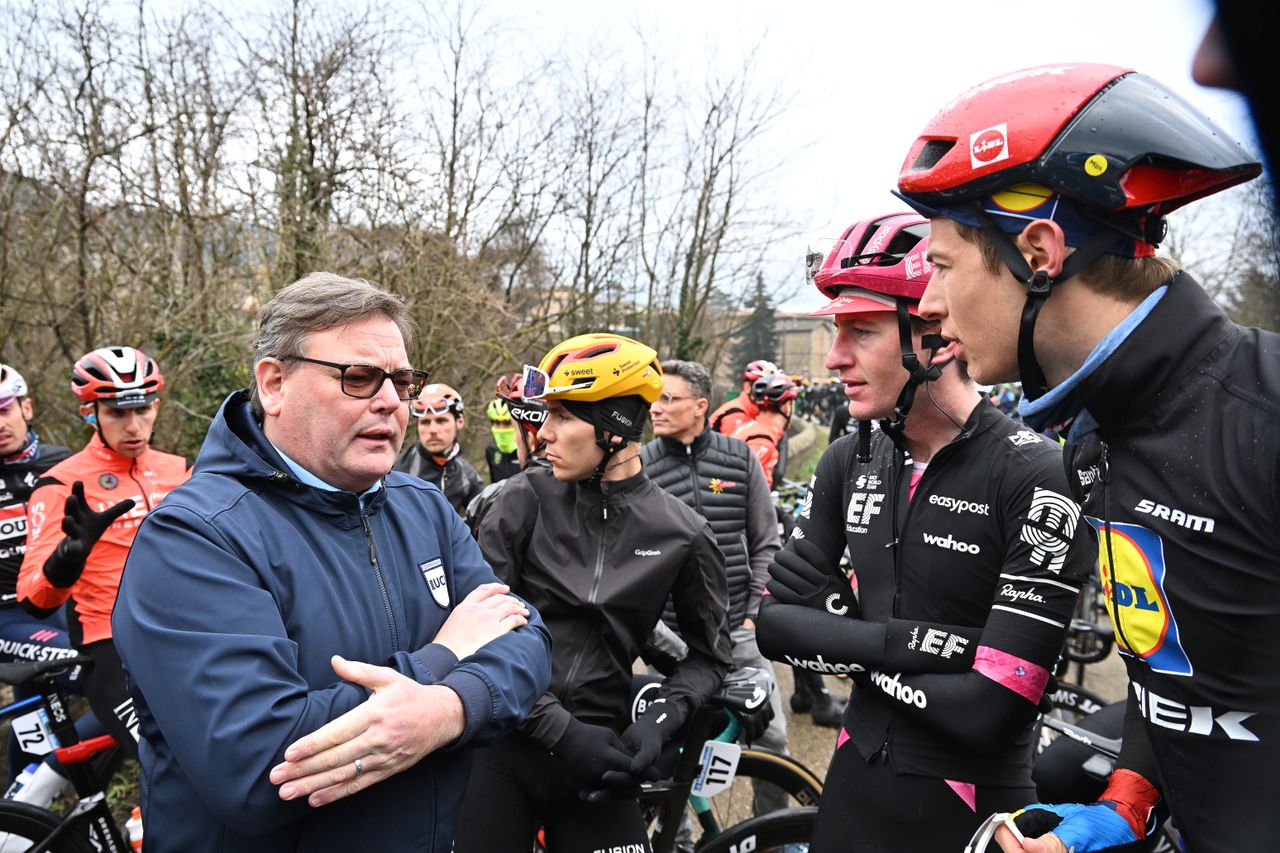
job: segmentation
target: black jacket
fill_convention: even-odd
[[[1266,850],[1280,834],[1280,590],[1280,335],[1238,326],[1184,273],[1174,280],[1165,296],[1111,356],[1083,382],[1076,393],[1100,427],[1089,439],[1069,448],[1070,476],[1083,496],[1085,512],[1104,535],[1100,555],[1104,585],[1118,603],[1117,636],[1132,683],[1130,711],[1145,718],[1146,744],[1126,726],[1124,763],[1160,785],[1178,825],[1195,851]],[[1118,584],[1109,580],[1114,563]]]
[[[508,479],[480,524],[478,542],[496,574],[538,610],[553,635],[552,685],[520,729],[546,748],[552,747],[568,727],[569,717],[622,730],[628,722],[632,665],[670,595],[676,600],[680,632],[690,651],[661,689],[682,718],[717,689],[731,665],[723,560],[705,520],[656,486],[642,473],[622,481],[595,484],[558,481],[548,468],[530,468]]]
[[[673,438],[656,438],[643,447],[642,458],[646,474],[655,484],[678,498],[708,520],[725,560],[729,597],[729,623],[732,630],[757,615],[770,561],[780,545],[776,510],[761,467],[747,443],[705,428],[688,446]],[[674,628],[674,609],[669,605],[663,620]]]
[[[392,469],[416,476],[439,487],[450,504],[460,516],[465,516],[467,504],[485,487],[482,480],[472,465],[459,454],[442,466],[420,444],[414,443],[403,448]]]
[[[0,463],[0,607],[16,606],[16,583],[24,556],[28,525],[26,503],[40,475],[72,454],[66,447],[39,443],[33,456],[10,463]]]
[[[1010,421],[995,408],[980,402],[969,417],[961,433],[935,454],[909,498],[913,461],[881,430],[872,436],[870,463],[856,462],[856,434],[839,439],[823,455],[787,552],[798,553],[798,539],[820,548],[829,568],[836,565],[847,545],[856,576],[861,619],[853,619],[813,607],[764,601],[757,635],[762,650],[772,658],[817,671],[844,672],[880,666],[890,629],[901,619],[982,630],[971,670],[948,674],[942,669],[914,674],[874,671],[854,691],[843,722],[853,744],[867,760],[882,756],[895,771],[979,784],[1029,786],[1036,702],[1059,655],[1080,587],[1097,553],[1088,529],[1069,497],[1058,446]]]

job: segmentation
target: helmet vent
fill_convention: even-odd
[[[931,140],[925,144],[911,168],[916,171],[929,169],[936,165],[956,144],[956,140]]]

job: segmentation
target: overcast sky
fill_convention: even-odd
[[[1200,87],[1190,79],[1191,59],[1212,13],[1211,0],[1079,0],[1063,4],[1004,0],[907,0],[903,2],[867,2],[863,0],[616,0],[602,3],[597,0],[486,0],[482,7],[542,42],[629,45],[637,23],[677,66],[733,65],[750,49],[761,84],[775,83],[795,95],[771,143],[783,165],[764,184],[798,234],[775,248],[776,275],[799,274],[805,248],[826,252],[842,229],[854,220],[898,209],[902,204],[888,194],[911,142],[939,107],[970,86],[1005,72],[1043,63],[1081,61],[1128,65],[1173,87],[1256,151],[1246,103],[1239,95]],[[807,292],[784,306],[792,311],[807,308],[819,299]]]

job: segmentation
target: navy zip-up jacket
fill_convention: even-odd
[[[522,719],[550,682],[550,635],[532,606],[528,626],[504,635],[462,661],[432,640],[457,603],[479,584],[497,581],[465,526],[436,487],[394,471],[361,503],[353,492],[329,492],[297,482],[250,415],[247,391],[236,392],[225,402],[207,436],[191,479],[145,519],[129,556],[113,617],[114,638],[126,668],[140,723],[143,802],[149,852],[178,851],[440,851],[449,851],[469,768],[469,744],[491,742]],[[388,666],[421,683],[447,685],[460,696],[465,712],[465,731],[455,744],[355,795],[320,808],[282,800],[267,775],[290,744],[367,700],[369,690],[337,678],[329,662],[332,655]],[[446,580],[433,591],[427,578]]]

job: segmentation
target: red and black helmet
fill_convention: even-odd
[[[785,402],[795,399],[799,394],[799,388],[793,380],[787,374],[779,372],[772,375],[760,377],[753,382],[751,388],[751,396],[754,401],[761,409],[772,410],[780,409]]]
[[[81,357],[72,368],[72,390],[84,408],[99,401],[117,409],[140,408],[153,402],[164,388],[165,380],[157,363],[138,348],[125,346],[110,346],[97,349]]]
[[[816,315],[844,314],[895,310],[898,299],[907,300],[909,313],[916,314],[918,304],[930,279],[932,267],[926,259],[927,243],[930,226],[928,220],[916,213],[890,214],[860,221],[847,228],[814,276],[814,284],[830,301],[812,313]]]
[[[1124,67],[1096,64],[1060,64],[1024,69],[989,80],[960,95],[934,116],[912,146],[899,173],[898,191],[915,206],[935,209],[977,199],[1018,184],[1041,185],[1096,209],[1162,216],[1187,203],[1256,177],[1262,170],[1259,162],[1188,102],[1158,81]],[[1160,238],[1150,226],[1143,233]]]
[[[779,368],[772,362],[764,359],[758,359],[750,362],[743,368],[742,378],[744,382],[754,383],[760,378],[773,375],[779,372]]]

